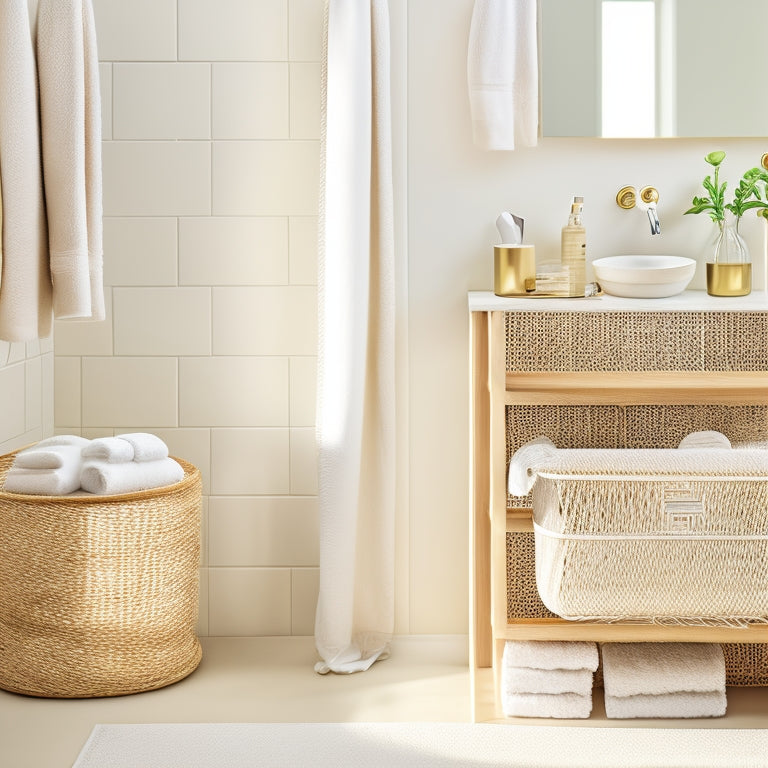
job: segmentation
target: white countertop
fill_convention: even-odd
[[[745,312],[768,311],[768,295],[763,291],[753,291],[749,295],[741,297],[712,297],[702,290],[690,290],[673,297],[658,299],[636,299],[615,297],[607,294],[598,297],[584,298],[510,298],[496,296],[492,291],[469,291],[468,296],[469,311],[534,311],[563,312],[582,311],[589,312],[612,311],[665,312],[710,311]]]

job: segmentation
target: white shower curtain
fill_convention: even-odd
[[[326,0],[326,10],[321,157],[318,397],[317,432],[319,456],[320,584],[315,630],[316,646],[321,659],[315,671],[349,673],[367,669],[376,660],[388,657],[394,620],[395,422],[395,303],[390,88],[389,20],[387,0]]]

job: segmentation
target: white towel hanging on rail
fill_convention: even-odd
[[[39,0],[37,42],[44,179],[49,235],[50,267],[53,285],[53,308],[55,317],[62,318],[103,320],[105,316],[102,271],[101,113],[95,26],[91,0]]]
[[[517,147],[536,146],[538,133],[538,77],[537,0],[475,0],[470,29],[467,66],[470,104],[474,141],[478,147],[489,150],[513,150]]]
[[[27,0],[0,0],[0,137],[0,170],[3,195],[3,218],[2,241],[3,261],[0,291],[0,339],[8,341],[26,341],[44,337],[50,334],[52,293],[48,262],[47,237],[40,151],[37,74]]]

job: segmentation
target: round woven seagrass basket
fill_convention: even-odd
[[[0,492],[0,688],[17,693],[50,698],[73,698],[115,696],[156,689],[177,682],[195,670],[201,659],[201,647],[195,632],[198,613],[198,576],[200,545],[201,483],[199,469],[177,458],[185,473],[184,480],[172,486],[113,496],[37,496]],[[16,455],[0,456],[0,489]]]

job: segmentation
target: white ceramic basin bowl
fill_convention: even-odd
[[[598,259],[592,262],[596,280],[605,292],[616,296],[634,298],[659,298],[673,296],[683,292],[694,276],[696,263],[693,259],[678,256],[664,255],[621,255]]]

